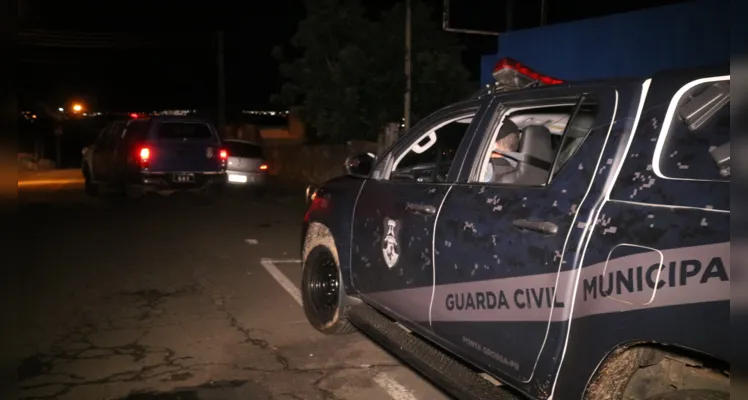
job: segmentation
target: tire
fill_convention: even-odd
[[[335,250],[324,244],[319,244],[311,248],[304,260],[301,287],[303,308],[307,319],[312,326],[320,332],[329,335],[338,335],[349,334],[356,331],[355,327],[348,321],[345,315],[347,308],[347,298],[342,283],[342,277]],[[325,238],[320,238],[323,242]]]
[[[646,400],[730,400],[730,394],[726,392],[707,390],[695,389],[693,390],[680,390],[653,396]]]
[[[86,194],[92,197],[99,197],[99,186],[91,180],[92,178],[88,167],[84,167],[83,171],[84,181],[84,190]]]

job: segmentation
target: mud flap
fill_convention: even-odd
[[[409,333],[368,305],[362,303],[351,307],[348,316],[349,321],[369,337],[387,349],[410,366],[439,385],[441,389],[458,399],[467,400],[518,400],[522,398],[504,386],[496,386],[450,356],[417,336]]]

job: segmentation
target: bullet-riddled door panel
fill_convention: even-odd
[[[432,205],[436,209],[443,199],[449,186],[443,185],[419,185],[415,187],[405,184],[371,181],[366,184],[359,198],[354,226],[354,242],[352,248],[352,278],[354,287],[369,299],[414,323],[426,323],[433,284],[432,253],[432,236],[435,214],[411,209],[414,204]]]
[[[419,329],[429,330],[428,317],[433,285],[433,231],[439,209],[457,174],[476,125],[480,118],[476,118],[480,103],[473,103],[431,117],[417,127],[396,146],[386,162],[387,166],[378,179],[371,179],[365,183],[357,201],[352,231],[351,264],[352,285],[367,301],[387,310],[405,323],[411,322]]]
[[[551,352],[562,346],[566,310],[571,304],[572,274],[564,274],[563,254],[571,233],[581,233],[582,229],[572,230],[587,215],[579,215],[585,202],[599,197],[600,189],[590,190],[596,178],[607,176],[597,172],[605,165],[601,155],[608,142],[616,110],[617,92],[611,88],[597,88],[581,96],[580,92],[571,96],[576,99],[559,107],[551,98],[536,111],[526,109],[514,111],[511,103],[504,104],[496,110],[515,122],[521,130],[520,152],[531,131],[538,135],[547,131],[520,125],[525,121],[546,127],[564,119],[556,113],[568,112],[566,136],[548,131],[547,135],[556,135],[545,142],[554,158],[546,170],[551,183],[529,186],[520,180],[509,184],[478,183],[457,185],[451,190],[442,209],[435,232],[435,291],[431,313],[431,326],[437,335],[459,347],[465,356],[486,367],[524,383],[532,379],[540,353],[544,347]],[[499,124],[485,132],[492,144]],[[476,162],[483,160],[483,153],[477,153]]]

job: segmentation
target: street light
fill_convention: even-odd
[[[79,113],[77,112],[81,112],[83,108],[82,105],[78,104],[74,104],[72,108],[74,112]]]

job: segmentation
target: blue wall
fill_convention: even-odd
[[[481,57],[481,84],[493,82],[491,73],[495,62],[504,57],[510,57],[541,73],[565,80],[580,80],[619,77],[646,76],[663,69],[723,64],[730,63],[730,5],[728,0],[699,0],[692,2],[597,18],[510,32],[499,37],[499,53]]]

